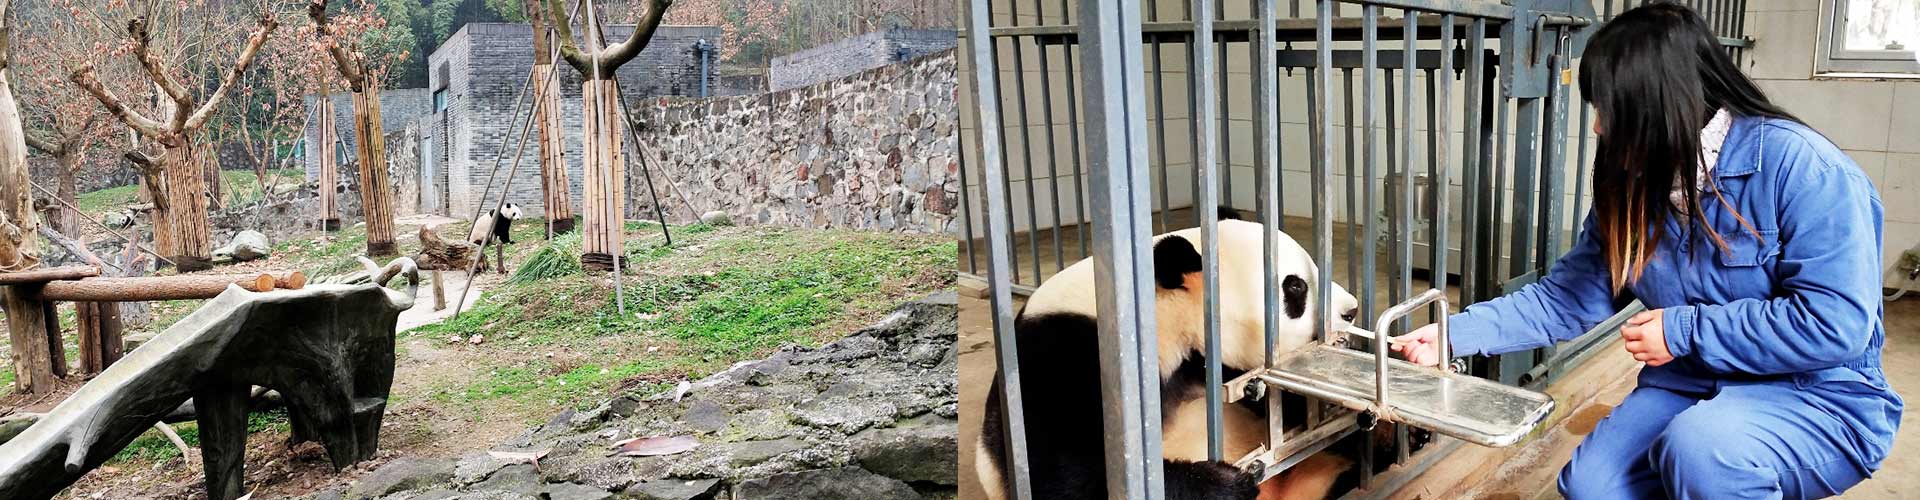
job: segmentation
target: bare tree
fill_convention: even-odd
[[[8,67],[9,59],[4,44],[0,44],[0,272],[21,271],[37,265],[39,258],[37,237],[38,225],[37,217],[32,207],[24,130],[19,109],[13,96]],[[64,359],[53,357],[45,315],[48,308],[37,297],[37,288],[29,285],[0,286],[0,305],[7,319],[16,386],[26,392],[43,394],[52,391],[56,375],[54,367],[57,360],[64,367]],[[0,40],[10,39],[10,25],[7,20],[11,5],[10,0],[0,0]]]
[[[126,24],[130,53],[162,97],[152,113],[136,110],[99,81],[91,56],[70,73],[69,79],[98,101],[110,114],[145,139],[162,148],[159,157],[144,151],[133,151],[126,154],[140,172],[152,197],[155,248],[185,272],[209,268],[211,249],[208,209],[213,200],[210,184],[218,181],[217,171],[207,164],[197,133],[202,130],[278,24],[269,13],[262,13],[255,28],[250,32],[236,59],[214,89],[200,96],[177,78],[178,66],[154,52],[150,19],[142,14]]]
[[[367,233],[367,254],[374,256],[395,255],[397,251],[393,231],[393,203],[392,188],[387,178],[387,165],[380,105],[380,73],[385,72],[385,65],[377,58],[371,57],[353,41],[352,35],[380,22],[379,16],[373,15],[371,3],[363,3],[363,16],[348,17],[346,24],[331,20],[327,12],[327,0],[311,0],[307,7],[315,35],[331,58],[334,68],[346,81],[352,93],[354,134],[363,214]],[[331,102],[323,92],[321,99]]]
[[[650,0],[646,11],[641,14],[628,40],[607,46],[597,25],[597,15],[590,9],[584,9],[581,18],[587,18],[585,40],[588,50],[583,52],[575,42],[569,22],[552,22],[562,58],[583,76],[583,185],[583,266],[598,269],[612,269],[621,252],[624,228],[625,180],[623,141],[625,119],[620,102],[619,90],[613,78],[619,67],[632,59],[646,46],[661,23],[666,11],[672,4],[672,0]],[[562,0],[547,0],[548,20],[566,20]]]

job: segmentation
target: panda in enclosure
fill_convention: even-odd
[[[1090,258],[1063,269],[1036,289],[1015,320],[1031,484],[1036,498],[1105,499],[1104,449],[1093,263]],[[1165,488],[1168,499],[1323,498],[1351,468],[1350,461],[1331,453],[1318,454],[1265,484],[1255,484],[1258,478],[1227,463],[1207,461],[1206,450],[1202,256],[1198,250],[1200,228],[1190,228],[1154,237],[1154,259]],[[1245,221],[1223,207],[1218,226],[1219,309],[1223,376],[1227,379],[1264,365],[1263,224]],[[1281,323],[1275,349],[1280,354],[1305,346],[1312,340],[1318,308],[1313,302],[1318,271],[1312,257],[1291,238],[1282,237],[1273,262],[1281,275]],[[1003,498],[1005,449],[1002,398],[997,380],[988,396],[975,466],[990,499]],[[1247,400],[1224,408],[1225,453],[1239,458],[1262,444],[1266,437],[1265,403]],[[1343,331],[1358,312],[1358,300],[1338,284],[1333,284],[1331,310],[1342,316],[1333,325]],[[1288,417],[1305,411],[1286,411]]]
[[[484,271],[487,266],[483,247],[490,242],[496,243],[493,247],[496,254],[496,270],[504,275],[506,271],[502,246],[514,243],[510,237],[511,223],[523,216],[523,210],[515,203],[506,203],[500,208],[488,211],[473,221],[468,241],[476,247],[476,257],[479,261],[479,270]]]

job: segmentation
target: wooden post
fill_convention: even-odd
[[[79,358],[82,373],[91,375],[99,373],[121,358],[123,349],[122,326],[116,302],[83,301],[75,302],[77,319]]]
[[[175,264],[181,272],[190,272],[211,268],[210,225],[208,215],[208,190],[201,156],[196,153],[198,145],[190,141],[180,141],[177,146],[168,146],[162,159],[163,195],[155,197],[153,220],[157,251]]]
[[[27,148],[20,112],[13,95],[4,44],[0,46],[0,271],[18,271],[33,268],[39,261],[37,230],[39,224],[31,203],[30,174],[26,158]],[[55,381],[51,353],[47,345],[48,336],[45,305],[40,302],[38,284],[22,284],[0,287],[0,309],[4,310],[9,336],[16,386],[24,392],[43,394],[53,391]],[[0,0],[0,36],[10,36],[10,26],[7,22],[10,0]]]
[[[380,92],[377,85],[364,85],[353,93],[354,128],[355,132],[363,219],[366,225],[367,239],[367,255],[372,256],[388,256],[398,254],[393,229],[392,188],[387,179],[387,165],[380,105]]]
[[[328,231],[338,230],[340,226],[336,196],[338,166],[337,165],[337,141],[334,108],[324,79],[323,78],[319,100],[319,119],[320,135],[318,151],[320,157],[318,179],[319,211],[322,229]]]
[[[202,299],[213,298],[226,290],[228,286],[236,284],[249,291],[266,292],[276,289],[281,280],[268,273],[242,275],[188,275],[133,278],[95,278],[73,281],[56,281],[45,284],[40,291],[40,299],[60,301],[110,301],[114,302],[135,301]]]
[[[621,254],[624,229],[625,180],[623,143],[624,129],[619,103],[619,91],[613,79],[588,79],[583,84],[583,94],[586,107],[583,111],[583,147],[585,151],[583,170],[584,197],[584,224],[582,266],[596,270],[612,270],[615,256]]]
[[[568,167],[565,155],[565,141],[558,79],[553,77],[554,65],[540,62],[533,68],[535,125],[539,133],[540,161],[543,185],[545,215],[551,229],[550,237],[573,231],[575,223],[570,194]],[[545,49],[536,49],[536,57],[543,58],[549,57]],[[547,36],[542,32],[534,34],[537,38],[543,39]]]
[[[431,270],[433,285],[432,289],[434,301],[434,311],[444,310],[446,306],[445,295],[442,276],[442,271],[438,266]]]

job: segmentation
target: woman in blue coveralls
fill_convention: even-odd
[[[1627,11],[1595,32],[1580,64],[1580,92],[1598,110],[1593,210],[1574,246],[1543,279],[1511,294],[1470,307],[1450,319],[1454,355],[1495,354],[1539,348],[1578,336],[1638,298],[1649,311],[1634,315],[1620,331],[1627,352],[1645,364],[1635,390],[1581,443],[1559,476],[1559,490],[1569,498],[1803,498],[1835,495],[1867,478],[1888,454],[1904,406],[1882,373],[1883,319],[1880,266],[1882,205],[1862,170],[1828,140],[1772,103],[1733,65],[1702,18],[1684,6],[1656,4]],[[1434,331],[1429,326],[1410,334],[1396,349],[1418,364],[1437,363]]]

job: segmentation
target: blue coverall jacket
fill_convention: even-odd
[[[1726,241],[1724,252],[1698,226],[1679,216],[1667,217],[1664,235],[1642,276],[1626,290],[1650,309],[1664,309],[1663,331],[1673,362],[1641,370],[1637,388],[1583,441],[1560,476],[1560,491],[1570,498],[1801,498],[1834,495],[1868,477],[1889,453],[1904,405],[1887,384],[1880,365],[1884,337],[1881,270],[1882,204],[1861,169],[1828,140],[1806,126],[1787,120],[1738,116],[1726,140],[1708,188],[1700,194],[1703,215]],[[1539,281],[1508,295],[1470,307],[1450,319],[1455,355],[1494,354],[1537,348],[1575,337],[1614,314],[1622,301],[1611,292],[1607,266],[1590,218],[1574,247]],[[1716,198],[1714,189],[1758,230],[1757,240]]]

